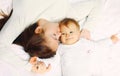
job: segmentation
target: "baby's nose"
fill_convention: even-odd
[[[70,35],[71,34],[66,34],[66,37],[69,37]]]

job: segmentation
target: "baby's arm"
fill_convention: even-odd
[[[86,29],[82,29],[84,30],[81,30],[81,37],[86,39],[91,40],[91,38],[90,31]],[[118,33],[113,35],[109,38],[112,40],[112,43],[117,43],[120,39],[120,34]]]

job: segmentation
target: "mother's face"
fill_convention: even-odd
[[[48,47],[49,47],[54,51],[56,51],[58,47],[59,43],[59,38],[61,34],[60,32],[59,25],[58,23],[54,23],[47,21],[45,22],[47,23],[45,23],[41,26],[38,22],[38,26],[39,24],[40,26],[37,27],[41,27],[44,31],[45,36],[47,43],[46,43]]]

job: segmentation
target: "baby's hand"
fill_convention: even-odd
[[[120,34],[114,34],[116,35],[112,35],[111,38],[112,42],[115,43],[119,41],[120,39],[120,35],[119,37]]]
[[[84,30],[81,30],[81,35],[79,35],[83,38],[90,40],[91,38],[90,33],[91,32],[86,29],[82,29]]]
[[[49,71],[50,71],[51,67],[50,63],[47,67],[44,62],[38,61],[34,66],[33,64],[32,70],[33,72],[43,74]]]
[[[38,61],[36,55],[35,57],[31,57],[29,62],[32,64],[32,70],[33,72],[43,74],[51,70],[51,66],[50,63],[47,67],[46,64],[44,62],[40,61]]]

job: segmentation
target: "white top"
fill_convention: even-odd
[[[99,76],[101,68],[98,68],[99,64],[100,65],[98,61],[99,60],[101,59],[102,61],[103,52],[106,53],[103,51],[108,51],[106,50],[111,44],[111,40],[110,42],[108,38],[108,40],[104,40],[102,41],[99,43],[95,43],[91,41],[84,39],[80,39],[79,41],[72,45],[66,45],[60,44],[59,48],[58,49],[59,52],[61,56],[61,60],[62,70],[63,76],[75,76],[73,75],[78,76]],[[106,44],[106,43],[107,41],[108,43]],[[102,42],[102,43],[101,45],[101,43]]]

